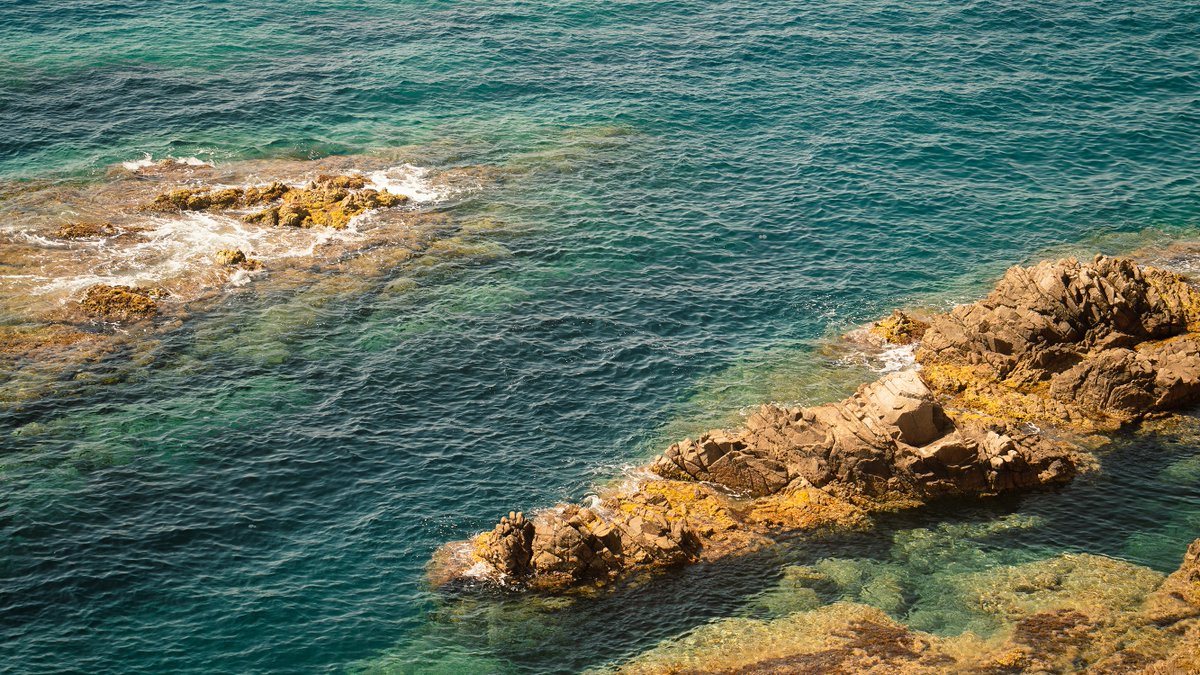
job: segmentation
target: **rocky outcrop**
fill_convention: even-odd
[[[1200,393],[1200,341],[1191,331],[1200,323],[1200,294],[1176,274],[1150,267],[1139,267],[1132,260],[1099,256],[1087,264],[1071,258],[1008,271],[989,297],[934,318],[924,335],[916,357],[932,387],[951,398],[952,404],[1005,419],[1034,421],[1084,431],[1107,430],[1192,402]]]
[[[88,288],[80,305],[87,313],[111,322],[125,322],[153,317],[158,311],[157,299],[164,296],[165,292],[160,289],[137,288],[123,285],[114,286],[99,284]]]
[[[241,249],[223,249],[216,252],[215,257],[217,264],[224,267],[236,267],[248,270],[258,270],[262,268],[262,263],[258,260],[248,257]]]
[[[869,329],[869,333],[889,343],[897,345],[908,345],[920,340],[928,328],[928,323],[914,317],[907,313],[896,309],[890,316],[873,324]]]
[[[658,474],[675,479],[713,482],[753,497],[764,497],[795,482],[823,489],[844,498],[907,499],[923,500],[945,494],[981,494],[1068,481],[1075,469],[1069,452],[1063,447],[1009,427],[953,422],[916,371],[894,373],[861,388],[843,402],[806,409],[765,406],[749,416],[745,427],[735,432],[715,431],[670,447],[650,468]]]
[[[307,228],[321,226],[339,229],[346,228],[352,218],[373,209],[390,208],[408,202],[407,197],[365,187],[367,182],[362,175],[320,175],[305,187],[296,188],[277,182],[258,187],[214,189],[177,189],[158,196],[145,208],[160,211],[232,210],[268,205],[262,209],[242,216],[245,222],[262,225]]]
[[[871,512],[916,506],[942,496],[983,496],[1066,483],[1091,460],[1067,441],[1053,440],[1030,422],[1055,424],[1060,432],[1108,430],[1200,399],[1200,339],[1190,331],[1200,325],[1200,295],[1180,275],[1101,255],[1086,264],[1071,258],[1008,271],[988,298],[923,321],[898,311],[869,332],[894,344],[920,340],[917,357],[921,370],[890,373],[840,402],[808,408],[761,406],[736,430],[715,430],[672,445],[646,468],[655,476],[632,487],[610,489],[595,504],[558,506],[528,520],[516,513],[468,544],[457,569],[441,554],[433,578],[454,579],[470,562],[481,562],[508,579],[558,591],[584,582],[601,583],[628,573],[743,553],[769,542],[774,532],[867,526]]]
[[[163,211],[196,211],[214,209],[229,209],[250,207],[277,201],[294,190],[281,182],[274,182],[264,186],[245,188],[226,188],[222,189],[202,188],[184,188],[173,190],[158,196],[146,206],[146,210]]]
[[[957,422],[949,417],[916,371],[892,373],[838,403],[806,409],[765,406],[751,415],[742,429],[712,432],[670,446],[648,469],[665,480],[648,480],[634,490],[614,491],[593,508],[568,505],[543,512],[531,521],[513,513],[472,543],[473,555],[508,577],[544,588],[561,589],[583,582],[604,582],[630,571],[641,571],[744,552],[768,542],[771,531],[862,526],[869,511],[914,505],[942,495],[979,495],[1066,482],[1074,476],[1078,460],[1072,448],[1001,425]]]

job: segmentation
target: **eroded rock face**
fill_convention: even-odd
[[[1064,447],[1008,427],[952,422],[917,372],[896,372],[865,386],[846,401],[807,409],[764,406],[748,418],[746,427],[736,432],[712,432],[671,446],[651,467],[656,473],[676,479],[714,482],[757,498],[775,493],[794,482],[821,488],[845,498],[923,499],[946,494],[978,494],[1068,481],[1075,474],[1071,453]]]
[[[1132,260],[1099,256],[1089,263],[1069,259],[1009,270],[988,298],[936,317],[924,335],[917,357],[934,389],[953,396],[956,404],[1007,419],[1029,419],[1082,430],[1104,430],[1191,402],[1200,394],[1200,342],[1190,332],[1200,320],[1200,295],[1178,275],[1150,267],[1139,267]]]

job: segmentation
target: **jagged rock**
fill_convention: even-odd
[[[122,322],[152,317],[157,313],[158,307],[155,300],[167,294],[163,289],[136,288],[122,285],[116,286],[98,284],[88,288],[81,303],[82,308],[90,314],[100,317],[107,321]]]
[[[511,513],[500,520],[492,532],[483,535],[478,547],[481,556],[498,569],[511,576],[523,576],[529,573],[534,529],[533,524],[524,517],[522,512]]]
[[[802,410],[765,406],[750,416],[744,429],[712,432],[671,446],[649,468],[670,481],[652,482],[642,489],[619,493],[605,500],[602,514],[571,505],[543,513],[534,520],[535,533],[527,549],[514,550],[503,520],[489,539],[478,541],[479,556],[503,571],[520,570],[544,587],[561,588],[586,579],[608,579],[630,570],[674,565],[698,559],[709,546],[722,554],[744,550],[757,542],[753,536],[729,537],[728,532],[751,523],[764,528],[813,528],[831,525],[860,526],[864,513],[859,502],[877,507],[897,504],[912,505],[943,494],[983,494],[1064,482],[1075,474],[1075,457],[1070,448],[1006,428],[953,423],[915,371],[891,373],[839,403]],[[706,497],[664,487],[679,481],[711,483],[756,501],[745,507],[711,491]],[[693,506],[704,498],[713,500],[706,517],[697,518]]]
[[[303,188],[293,188],[277,182],[262,187],[213,189],[176,189],[158,196],[145,207],[149,210],[164,211],[228,210],[280,203],[243,216],[244,221],[268,226],[307,227],[323,226],[343,230],[352,218],[372,209],[393,207],[407,202],[407,197],[367,188],[365,178],[360,175],[321,175]]]
[[[1200,294],[1178,275],[1150,267],[1139,267],[1132,260],[1099,256],[1085,264],[1073,259],[1042,263],[1030,268],[1011,268],[988,298],[936,317],[924,335],[917,357],[934,389],[954,396],[958,404],[1006,419],[1031,419],[1084,430],[1107,429],[1194,401],[1200,393],[1200,343],[1184,335],[1200,321]]]
[[[758,497],[777,492],[795,479],[843,495],[925,498],[942,494],[972,494],[1063,482],[1074,476],[1074,462],[1070,452],[1063,447],[1004,426],[991,427],[975,423],[953,423],[915,371],[894,373],[866,386],[844,401],[808,409],[787,409],[765,405],[749,417],[746,427],[738,432],[712,432],[671,446],[651,467],[658,474],[675,479],[709,481]]]

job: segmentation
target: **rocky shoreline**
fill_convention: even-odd
[[[1010,269],[987,298],[923,321],[898,313],[874,326],[871,333],[891,343],[916,342],[917,369],[888,374],[840,402],[808,408],[761,407],[738,429],[713,431],[673,445],[643,470],[643,479],[609,489],[585,504],[563,504],[530,517],[512,511],[487,533],[442,547],[429,567],[435,586],[485,576],[512,587],[559,593],[595,587],[664,568],[742,554],[770,544],[777,535],[871,526],[871,513],[916,507],[944,496],[986,496],[1062,485],[1093,465],[1097,436],[1185,406],[1200,398],[1200,295],[1179,275],[1121,258],[1098,256],[1089,262],[1067,259]]]

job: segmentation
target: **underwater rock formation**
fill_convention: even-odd
[[[1200,339],[1188,331],[1200,325],[1200,295],[1180,275],[1100,255],[1088,264],[1069,259],[1010,269],[988,298],[922,322],[899,312],[877,325],[875,333],[903,343],[919,339],[919,370],[890,373],[840,402],[808,408],[760,407],[739,430],[715,430],[672,445],[646,469],[657,478],[629,487],[613,488],[587,508],[567,504],[529,518],[512,516],[470,542],[449,545],[431,565],[431,578],[440,583],[456,578],[481,564],[506,579],[549,590],[565,590],[580,583],[601,584],[630,573],[742,553],[767,543],[774,532],[865,526],[871,512],[916,506],[942,496],[983,496],[1066,483],[1091,461],[1070,443],[1042,434],[1030,421],[1057,426],[1061,432],[1108,430],[1200,399]]]
[[[951,584],[945,602],[988,620],[994,630],[940,636],[912,628],[882,610],[860,602],[841,601],[810,609],[800,609],[772,619],[729,618],[702,626],[681,637],[669,640],[613,669],[625,675],[657,673],[887,673],[891,675],[969,673],[1115,673],[1167,674],[1200,672],[1200,540],[1196,540],[1188,550],[1182,566],[1164,580],[1160,573],[1123,561],[1088,554],[1069,554],[1013,566],[998,566],[980,572],[944,579]],[[800,594],[808,588],[791,583],[781,592]]]

